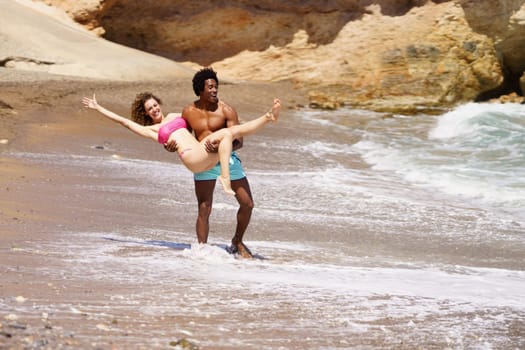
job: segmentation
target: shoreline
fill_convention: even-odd
[[[103,324],[93,323],[83,312],[64,314],[64,310],[53,313],[46,310],[63,301],[64,296],[72,302],[88,297],[103,300],[105,292],[119,290],[123,286],[99,286],[85,285],[80,281],[52,281],[36,272],[45,263],[51,269],[68,271],[61,256],[50,256],[41,242],[60,240],[69,227],[79,230],[93,230],[110,226],[115,224],[103,213],[114,210],[115,204],[101,201],[94,196],[86,196],[74,190],[76,182],[96,186],[104,181],[93,174],[76,174],[57,165],[51,166],[24,162],[9,154],[18,152],[64,154],[83,154],[97,151],[90,148],[105,142],[122,144],[126,152],[139,153],[145,158],[170,160],[173,155],[139,139],[128,131],[82,108],[81,98],[96,92],[98,101],[125,116],[129,115],[129,107],[136,93],[147,90],[155,93],[162,99],[165,111],[181,111],[184,105],[194,100],[191,82],[183,79],[166,82],[126,82],[100,81],[29,72],[17,73],[0,68],[0,85],[2,92],[0,99],[0,171],[0,244],[2,252],[0,256],[0,292],[4,308],[0,314],[0,349],[20,349],[26,346],[42,349],[93,347],[97,341],[86,341],[91,335],[104,347],[125,348],[134,344],[131,336],[128,344],[112,345],[110,328],[112,319]],[[251,119],[263,114],[271,104],[274,94],[284,100],[285,110],[306,103],[306,99],[288,83],[225,83],[220,85],[219,96],[235,107],[241,119]],[[30,313],[17,311],[20,307],[27,308],[31,303],[35,305]],[[122,209],[114,214],[126,217],[130,215]],[[164,348],[169,346],[168,342],[153,347]],[[159,327],[158,318],[153,325]]]
[[[16,212],[16,205],[20,203],[21,193],[27,190],[28,206],[32,205],[29,184],[40,179],[42,184],[58,181],[56,169],[43,169],[25,164],[17,164],[16,160],[5,155],[11,152],[31,152],[35,150],[68,153],[85,152],[86,144],[97,145],[121,137],[129,147],[131,153],[134,148],[140,147],[145,158],[154,157],[163,160],[171,160],[172,154],[168,152],[160,152],[156,146],[139,139],[134,135],[102,117],[83,108],[81,102],[82,96],[91,96],[95,91],[99,103],[120,114],[128,117],[131,103],[137,92],[150,91],[162,99],[164,112],[177,112],[195,99],[190,80],[180,79],[168,82],[139,82],[105,81],[75,78],[44,73],[25,72],[5,74],[6,69],[0,68],[0,86],[2,90],[0,105],[0,155],[3,165],[0,170],[0,187],[3,193],[2,212],[4,231],[17,232],[9,225]],[[284,104],[283,113],[306,103],[306,97],[288,82],[271,84],[253,82],[227,83],[220,84],[219,97],[235,107],[241,121],[258,117],[266,112],[275,97],[280,97]],[[79,137],[84,142],[76,142]],[[52,213],[46,212],[47,218]]]
[[[0,252],[0,349],[36,348],[165,349],[185,338],[205,349],[288,348],[295,349],[319,346],[339,348],[371,346],[388,349],[393,344],[409,347],[477,346],[479,338],[494,346],[522,343],[522,322],[506,323],[505,319],[522,320],[520,269],[522,258],[521,244],[491,236],[502,228],[512,235],[520,229],[483,210],[436,199],[424,188],[420,192],[391,177],[374,176],[356,154],[345,152],[347,144],[358,137],[353,131],[382,132],[393,127],[388,123],[380,130],[348,112],[331,119],[339,128],[324,125],[326,115],[315,112],[285,114],[279,124],[245,143],[242,153],[257,203],[247,238],[249,247],[269,259],[265,261],[239,261],[212,245],[182,250],[173,247],[194,242],[195,204],[191,175],[168,151],[81,107],[80,96],[96,88],[98,100],[106,99],[123,114],[127,112],[129,99],[144,84],[86,85],[69,81],[8,87],[6,96],[14,107],[1,122],[9,127],[14,137],[0,147]],[[260,90],[260,85],[224,84],[219,96],[231,103],[239,101],[240,117],[251,118],[266,110],[264,100],[278,89]],[[215,201],[211,244],[228,242],[234,227],[236,206],[219,191]],[[166,88],[165,104],[172,107],[192,94],[173,82],[154,86]],[[310,176],[319,169],[329,177],[327,186]],[[451,238],[441,223],[465,229]],[[473,220],[482,220],[478,235],[470,226]],[[488,314],[493,321],[464,326],[473,320],[484,320]]]

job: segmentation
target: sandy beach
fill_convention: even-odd
[[[297,9],[313,7],[308,3],[274,3],[242,2],[242,15],[213,3],[162,2],[156,5],[133,1],[50,1],[83,18],[81,26],[60,9],[30,0],[2,1],[0,19],[0,349],[201,349],[205,350],[400,349],[525,349],[525,186],[523,105],[517,103],[441,105],[470,100],[501,82],[496,59],[503,56],[509,65],[521,37],[520,5],[494,7],[501,16],[489,27],[478,30],[494,2],[432,1],[423,6],[384,1],[345,10],[329,2],[316,4],[311,15],[297,16]],[[196,244],[195,223],[197,212],[193,177],[175,155],[82,107],[81,98],[95,93],[100,104],[126,117],[136,93],[150,90],[162,99],[164,112],[179,112],[195,99],[190,80],[202,61],[172,60],[135,49],[147,42],[207,59],[212,46],[222,58],[215,65],[220,81],[219,97],[237,109],[241,122],[261,116],[278,96],[285,106],[278,122],[247,138],[239,152],[256,203],[244,240],[257,259],[240,259],[224,250],[235,232],[237,203],[216,185],[208,245]],[[130,48],[96,36],[105,29],[132,41]],[[234,57],[223,56],[233,44],[245,45]],[[479,39],[484,31],[506,40],[498,45],[491,37]],[[515,57],[514,73],[521,76],[523,60]],[[328,90],[309,90],[316,81]],[[328,109],[308,108],[310,102]],[[164,34],[150,27],[161,24]]]
[[[178,349],[186,339],[186,348],[214,349],[513,349],[525,346],[523,260],[524,256],[522,196],[513,182],[493,193],[484,176],[469,188],[489,198],[509,198],[505,201],[485,202],[455,192],[467,185],[450,181],[445,192],[431,182],[462,172],[472,151],[460,143],[451,151],[449,139],[432,139],[427,136],[439,132],[440,116],[395,117],[349,109],[329,112],[295,107],[305,104],[300,93],[286,84],[222,83],[219,96],[236,107],[242,120],[253,119],[265,111],[275,95],[284,101],[285,109],[278,123],[247,139],[239,153],[248,175],[256,206],[244,241],[262,260],[237,259],[219,248],[230,241],[235,224],[236,203],[216,187],[209,245],[195,246],[196,207],[192,175],[170,152],[81,107],[81,97],[96,92],[98,101],[125,116],[136,91],[152,90],[163,99],[165,111],[177,111],[194,98],[186,79],[163,82],[114,82],[0,71],[1,75],[0,182],[0,349]],[[519,106],[506,106],[493,118],[489,106],[466,106],[455,113],[473,123],[469,130],[477,134],[479,122],[497,124],[503,114],[519,130]],[[522,144],[495,139],[504,151],[520,152]],[[521,178],[522,166],[517,163],[509,179]],[[415,174],[429,183],[410,182]],[[495,135],[473,135],[483,141]],[[474,151],[485,152],[483,143]],[[478,108],[484,113],[478,122]]]
[[[113,157],[126,157],[127,153],[142,159],[178,162],[172,154],[105,120],[100,116],[81,107],[81,98],[96,92],[99,102],[124,115],[128,115],[130,102],[138,91],[152,91],[162,98],[165,111],[181,111],[184,104],[191,102],[194,98],[189,80],[163,82],[105,82],[56,76],[42,73],[15,73],[5,70],[1,74],[0,138],[1,146],[0,186],[2,194],[0,198],[0,294],[3,300],[0,329],[0,349],[36,348],[40,349],[85,348],[123,349],[130,348],[165,348],[170,343],[144,345],[152,329],[159,327],[166,320],[154,316],[145,318],[139,314],[118,315],[109,312],[105,320],[93,319],[85,311],[74,311],[78,301],[89,299],[93,303],[102,305],[107,302],[107,292],[127,293],[128,286],[117,283],[96,285],[91,281],[83,281],[68,273],[68,264],[61,255],[48,251],[43,243],[68,239],[60,236],[64,231],[103,230],[112,225],[133,225],[134,221],[154,226],[159,218],[139,212],[140,206],[111,202],[102,196],[92,196],[78,187],[90,188],[106,182],[96,174],[70,172],[67,168],[43,166],[22,162],[9,155],[20,152],[37,152],[69,155],[96,152],[112,143],[118,144],[122,151]],[[253,83],[233,84],[224,83],[220,89],[221,97],[236,107],[241,118],[253,118],[263,113],[270,104],[274,96],[279,96],[290,109],[305,101],[289,84],[257,84]],[[35,272],[34,268],[43,265],[52,270],[64,272],[64,279],[53,279]],[[127,329],[127,341],[114,343],[112,333],[107,329],[118,323],[120,329]],[[57,304],[69,306],[69,313],[45,311]],[[32,312],[18,313],[16,307],[29,305]],[[187,203],[188,210],[194,210],[194,203]]]

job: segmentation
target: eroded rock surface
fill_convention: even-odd
[[[45,0],[49,4],[62,8],[78,22],[109,40],[163,56],[179,62],[190,62],[205,66],[212,65],[223,76],[240,79],[271,81],[293,80],[296,86],[309,92],[315,102],[315,96],[327,97],[337,105],[349,105],[379,110],[414,111],[452,105],[481,98],[489,98],[514,91],[520,93],[524,85],[525,51],[521,50],[525,40],[525,0],[406,0],[302,1],[298,4],[271,0],[261,1],[239,0],[219,3],[211,0],[195,2],[162,0],[153,3],[127,0]]]

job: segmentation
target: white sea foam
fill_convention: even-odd
[[[448,139],[457,137],[470,136],[477,139],[479,134],[489,134],[492,132],[498,132],[506,136],[511,135],[513,132],[520,133],[522,137],[525,130],[525,111],[522,104],[508,104],[470,103],[458,107],[452,111],[447,113],[440,117],[437,125],[429,133],[429,138],[442,139]],[[505,138],[499,138],[499,142],[506,142]]]
[[[268,324],[257,318],[257,328],[269,331],[285,327],[292,335],[306,328],[323,334],[324,339],[344,339],[355,332],[370,337],[387,332],[394,340],[404,336],[396,327],[401,326],[407,334],[424,339],[426,332],[442,337],[447,333],[452,344],[472,333],[479,335],[490,333],[487,340],[492,344],[500,343],[493,330],[504,325],[510,318],[525,314],[525,276],[523,271],[455,266],[392,268],[356,265],[342,265],[304,259],[309,254],[316,254],[321,249],[315,245],[281,242],[253,242],[251,247],[258,253],[273,252],[274,256],[267,260],[253,260],[235,259],[220,248],[209,245],[193,245],[182,250],[171,248],[167,245],[151,245],[151,239],[125,236],[108,232],[69,233],[64,241],[44,242],[42,248],[49,252],[64,255],[68,265],[67,272],[48,269],[45,264],[37,269],[48,278],[74,278],[89,281],[126,284],[134,293],[110,295],[112,308],[139,310],[142,315],[186,315],[200,320],[199,328],[209,335],[233,332],[237,329],[249,330],[246,320],[247,314],[263,312]],[[108,311],[86,301],[73,306],[97,318]],[[221,319],[222,329],[216,329],[214,319]],[[382,330],[377,329],[377,324],[383,324]],[[190,329],[188,324],[179,328]],[[384,323],[385,317],[391,321]]]
[[[468,104],[460,107],[438,118],[436,125],[428,130],[428,137],[421,136],[415,137],[393,123],[384,125],[385,135],[371,132],[364,135],[362,140],[354,146],[375,169],[395,172],[414,184],[433,187],[451,195],[460,196],[503,208],[525,219],[525,185],[519,179],[525,178],[525,135],[524,131],[525,114],[521,105]],[[418,123],[418,117],[414,117],[414,122]]]
[[[162,242],[154,239],[125,236],[116,233],[86,232],[67,237],[67,242],[56,241],[42,243],[49,251],[63,254],[70,263],[71,271],[87,278],[105,280],[108,266],[112,269],[111,280],[129,279],[139,283],[157,279],[161,284],[168,283],[174,272],[180,277],[205,279],[210,287],[216,282],[246,288],[265,289],[269,291],[282,288],[281,292],[291,296],[305,288],[315,291],[327,290],[338,295],[394,295],[441,300],[453,300],[479,306],[496,307],[510,307],[525,311],[525,275],[523,271],[455,266],[396,268],[349,266],[326,264],[321,261],[306,263],[295,263],[293,259],[274,258],[269,260],[252,260],[236,259],[217,246],[179,243],[166,241]],[[315,246],[295,243],[254,241],[251,246],[258,252],[281,251],[283,256],[302,256],[306,253],[313,254],[321,248]]]
[[[140,219],[118,222],[100,232],[68,231],[53,236],[63,239],[26,242],[24,248],[36,257],[45,252],[46,259],[60,259],[60,264],[40,265],[37,272],[54,280],[93,282],[124,287],[119,291],[108,291],[106,303],[93,303],[90,299],[54,305],[38,311],[71,313],[71,306],[94,317],[107,314],[109,310],[138,313],[143,317],[175,316],[173,326],[182,336],[206,334],[201,346],[212,348],[217,338],[225,348],[257,348],[278,349],[293,341],[291,348],[305,348],[318,343],[324,348],[363,348],[382,341],[385,349],[397,344],[446,348],[502,348],[523,343],[523,338],[508,327],[522,327],[525,314],[523,259],[523,228],[518,220],[507,220],[499,214],[442,194],[427,179],[436,172],[436,181],[453,171],[444,167],[464,150],[445,144],[435,152],[437,139],[425,139],[432,127],[429,122],[416,117],[375,121],[358,132],[365,138],[355,147],[375,168],[349,166],[340,160],[349,145],[346,128],[340,128],[338,137],[320,137],[316,142],[298,132],[293,136],[300,146],[285,166],[265,167],[248,163],[250,181],[257,206],[245,239],[249,247],[267,260],[237,260],[219,247],[231,239],[238,207],[234,199],[216,195],[211,223],[210,246],[195,245],[194,212],[195,202],[192,177],[185,170],[168,163],[98,157],[18,154],[29,162],[50,162],[74,169],[74,173],[93,173],[109,182],[100,181],[104,199],[118,201],[123,194],[141,194],[132,208],[138,214],[147,202],[155,217],[145,223]],[[295,167],[305,159],[318,161],[312,169]],[[15,310],[31,312],[30,303],[22,303]],[[311,148],[323,156],[306,158]],[[0,311],[7,308],[7,302],[0,298]],[[150,176],[162,172],[162,182]],[[291,142],[280,151],[294,150]],[[170,179],[183,172],[185,176],[176,181]],[[170,217],[161,217],[159,209]]]

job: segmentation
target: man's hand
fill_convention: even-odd
[[[205,144],[205,148],[208,153],[217,153],[220,141],[218,140],[206,140]]]
[[[178,147],[177,142],[175,140],[171,139],[164,144],[164,147],[167,151],[172,152],[176,152]]]

